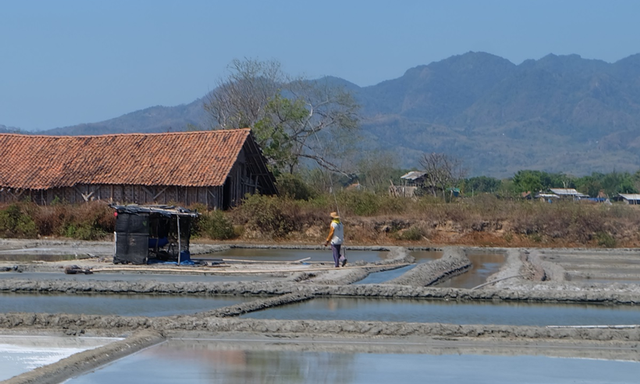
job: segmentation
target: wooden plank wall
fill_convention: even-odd
[[[31,190],[17,191],[6,189],[0,191],[0,203],[8,203],[27,200],[40,205],[49,205],[56,202],[76,204],[88,201],[100,200],[122,204],[153,204],[176,205],[187,207],[200,203],[210,209],[219,209],[222,204],[222,187],[192,187],[158,186],[153,187],[134,185],[86,185],[69,188],[60,188],[45,190]]]

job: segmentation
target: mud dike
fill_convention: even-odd
[[[497,348],[506,345],[525,349],[533,345],[554,348],[561,346],[589,350],[606,350],[633,360],[639,360],[640,326],[550,327],[500,325],[471,325],[368,321],[264,320],[241,318],[237,316],[261,310],[318,298],[343,297],[355,298],[424,299],[463,302],[584,303],[632,306],[640,304],[640,289],[637,284],[612,284],[573,281],[567,265],[576,266],[581,251],[508,249],[497,250],[506,254],[506,263],[487,283],[474,289],[438,288],[435,284],[466,271],[471,266],[463,248],[445,248],[441,259],[418,265],[401,276],[384,284],[350,285],[372,273],[402,267],[413,261],[404,248],[389,248],[391,258],[375,263],[357,263],[338,269],[311,265],[303,270],[295,266],[266,267],[260,273],[279,275],[282,280],[220,282],[95,281],[51,279],[0,279],[0,292],[34,293],[167,294],[215,296],[228,295],[251,297],[255,300],[192,315],[180,315],[151,318],[147,317],[32,313],[0,313],[0,334],[46,334],[127,337],[122,341],[80,353],[58,362],[10,379],[6,383],[56,383],[169,338],[238,335],[250,335],[273,338],[327,338],[331,340],[357,340],[361,342],[387,340],[408,340],[425,344],[425,348],[435,341],[445,339]],[[622,264],[638,258],[632,250],[620,250],[615,255]],[[108,274],[109,266],[87,263],[78,262],[80,268],[92,268]],[[20,266],[24,271],[59,270],[59,266]],[[593,265],[603,253],[589,251],[585,263]],[[254,264],[233,270],[238,274],[261,268]],[[208,269],[207,273],[230,273],[226,271]],[[192,268],[184,273],[195,273]]]

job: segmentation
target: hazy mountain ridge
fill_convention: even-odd
[[[362,127],[368,140],[367,149],[391,150],[396,153],[403,167],[416,168],[421,154],[432,152],[444,152],[462,159],[472,175],[506,177],[521,169],[536,169],[582,175],[594,172],[628,171],[635,172],[640,164],[640,53],[613,63],[584,59],[577,55],[559,56],[550,54],[538,60],[527,60],[517,65],[497,56],[480,52],[470,52],[426,65],[421,65],[407,70],[403,76],[363,88],[340,78],[326,77],[317,81],[340,85],[351,91],[361,105]],[[39,133],[63,135],[176,131],[183,130],[189,125],[207,128],[207,117],[202,107],[203,98],[188,104],[172,107],[153,107],[127,114],[107,121],[53,129]]]
[[[114,133],[132,133],[139,132],[143,133],[177,131],[183,131],[190,125],[201,127],[206,126],[207,116],[203,108],[203,99],[199,99],[190,103],[171,107],[156,106],[133,112],[124,115],[116,118],[97,123],[80,124],[76,126],[57,128],[41,132],[41,133],[55,135],[92,135]]]
[[[585,60],[576,55],[564,56],[549,55],[539,60],[528,60],[517,66],[496,56],[483,53],[468,53],[438,62],[408,70],[403,77],[376,85],[375,93],[384,95],[385,99],[404,100],[390,106],[383,117],[366,107],[365,129],[372,132],[390,146],[402,147],[402,152],[416,164],[422,153],[443,152],[463,158],[472,175],[509,176],[521,169],[537,169],[581,175],[593,172],[636,171],[640,160],[638,154],[640,111],[638,103],[640,88],[640,55],[635,55],[611,64],[596,60]],[[402,94],[395,89],[404,89]]]

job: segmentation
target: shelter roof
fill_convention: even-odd
[[[559,196],[555,194],[552,194],[540,193],[535,195],[535,198],[559,198]]]
[[[93,136],[59,136],[8,134],[0,134],[0,187],[20,189],[46,189],[58,187],[69,187],[80,184],[131,185],[163,185],[196,187],[203,186],[222,186],[246,141],[253,140],[250,129],[223,130],[142,134],[117,134]],[[254,144],[248,147],[260,151]]]
[[[401,179],[413,180],[414,181],[425,176],[427,172],[411,171],[401,176]]]
[[[619,196],[626,200],[640,200],[640,194],[619,194]]]
[[[114,208],[118,213],[139,214],[159,214],[165,216],[181,216],[198,217],[199,215],[197,212],[181,207],[166,205],[139,205],[133,204],[125,205],[111,204],[110,207]]]
[[[567,196],[584,197],[588,197],[588,195],[583,194],[577,191],[576,189],[572,188],[550,188],[550,191],[559,196]]]

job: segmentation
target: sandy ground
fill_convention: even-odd
[[[43,278],[19,279],[0,279],[0,292],[176,293],[198,295],[254,295],[256,300],[194,315],[155,318],[58,314],[0,313],[0,334],[35,334],[129,336],[125,340],[71,357],[51,366],[11,379],[10,383],[40,383],[51,382],[106,363],[104,355],[117,358],[168,338],[193,337],[275,338],[292,341],[326,339],[336,342],[350,340],[349,344],[362,350],[373,349],[393,353],[394,349],[410,341],[418,349],[445,343],[447,347],[470,351],[483,350],[492,353],[521,353],[524,349],[534,354],[589,356],[638,360],[640,345],[640,326],[624,327],[542,327],[495,325],[463,325],[389,322],[264,320],[237,318],[239,314],[317,297],[338,296],[384,298],[423,298],[466,301],[486,300],[497,301],[606,303],[613,305],[640,305],[640,253],[631,249],[601,250],[577,249],[491,249],[506,254],[506,264],[486,284],[475,289],[441,288],[426,286],[468,270],[470,263],[464,247],[446,247],[442,259],[420,265],[387,284],[350,285],[373,272],[400,267],[413,261],[404,247],[388,247],[391,258],[375,263],[359,263],[338,269],[319,264],[285,263],[234,263],[218,265],[186,266],[149,265],[145,266],[114,265],[111,261],[114,247],[110,242],[33,241],[0,240],[0,254],[54,254],[75,255],[71,262],[0,262],[0,271],[17,275],[19,271],[62,273],[70,265],[95,273],[147,273],[233,275],[260,274],[277,277],[273,280],[256,281],[192,282],[165,283],[141,279],[137,281],[91,281]],[[222,246],[192,244],[192,254],[207,253]],[[331,342],[305,348],[330,349]]]

